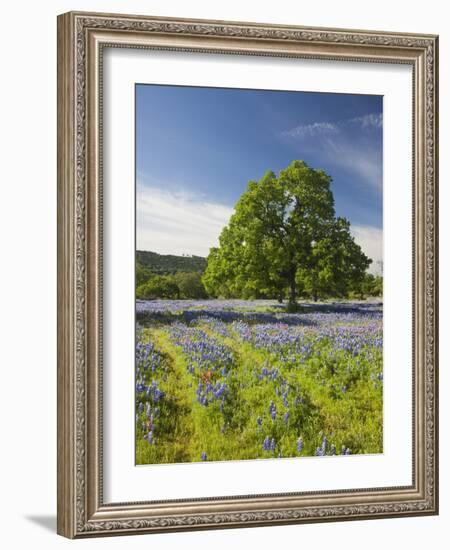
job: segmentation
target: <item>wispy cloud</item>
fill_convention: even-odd
[[[326,151],[326,158],[328,163],[336,165],[356,174],[363,185],[367,185],[378,191],[382,189],[382,161],[380,152],[371,148],[366,146],[363,142],[356,142],[340,137],[340,139],[327,139],[323,141],[323,145]]]
[[[370,226],[358,225],[351,225],[350,229],[356,243],[361,247],[363,251],[372,261],[372,263],[369,268],[369,272],[376,275],[382,274],[383,250],[383,231],[382,229]]]
[[[137,249],[153,251],[164,254],[190,254],[206,256],[209,252],[210,247],[217,245],[220,232],[227,223],[232,213],[232,209],[224,205],[206,201],[201,197],[196,196],[184,191],[175,192],[148,186],[138,182],[137,189]]]
[[[315,123],[303,125],[299,125],[286,131],[282,132],[282,135],[295,138],[296,137],[310,137],[322,135],[326,135],[338,133],[339,130],[337,125],[332,123],[326,122],[315,122]]]
[[[366,185],[379,192],[382,187],[382,160],[381,141],[375,137],[375,132],[379,132],[382,128],[382,115],[378,113],[369,113],[362,116],[352,118],[333,123],[325,121],[316,122],[309,124],[295,126],[280,133],[280,137],[289,141],[293,147],[298,147],[301,151],[316,155],[320,153],[320,157],[325,164],[340,167],[357,175],[361,185]]]
[[[383,121],[381,113],[371,113],[358,117],[352,118],[347,121],[352,124],[356,124],[360,125],[362,129],[378,128],[382,128]]]

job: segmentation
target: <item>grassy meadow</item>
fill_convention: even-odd
[[[136,464],[151,464],[378,453],[382,452],[383,369],[382,356],[382,303],[356,302],[301,303],[297,313],[286,313],[284,307],[271,300],[160,300],[137,300],[136,359]]]

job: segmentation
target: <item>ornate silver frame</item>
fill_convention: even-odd
[[[438,510],[438,324],[438,235],[437,190],[438,36],[244,23],[71,12],[58,16],[58,533],[71,538],[92,536],[281,524],[437,514]],[[102,330],[102,202],[101,107],[102,49],[106,46],[239,54],[411,64],[413,70],[413,221],[413,376],[414,415],[413,422],[413,485],[406,487],[297,493],[157,502],[104,504],[102,497]]]

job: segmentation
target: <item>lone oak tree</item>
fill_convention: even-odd
[[[259,182],[250,181],[246,190],[239,199],[228,225],[223,229],[219,239],[219,247],[211,249],[203,282],[209,294],[215,296],[251,298],[261,296],[283,298],[287,292],[290,306],[295,307],[298,294],[313,296],[314,300],[327,295],[344,296],[352,285],[363,279],[365,272],[371,261],[354,241],[350,233],[350,224],[346,219],[335,216],[333,195],[330,186],[332,179],[326,172],[309,167],[304,161],[295,160],[277,176],[271,171],[267,172]]]

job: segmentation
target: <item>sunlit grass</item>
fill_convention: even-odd
[[[276,318],[271,322],[258,323],[258,313],[279,314],[276,306],[255,305],[251,310],[256,316],[238,323],[215,308],[213,317],[203,316],[186,321],[182,310],[167,316],[146,316],[137,340],[145,346],[151,342],[156,354],[150,361],[137,361],[137,382],[141,383],[136,394],[136,464],[144,464],[253,459],[261,458],[310,456],[345,452],[355,454],[382,453],[382,367],[381,314],[374,314],[372,310],[346,313],[293,314],[292,325],[279,323]],[[147,390],[156,384],[163,396]],[[232,311],[241,312],[239,306]]]

